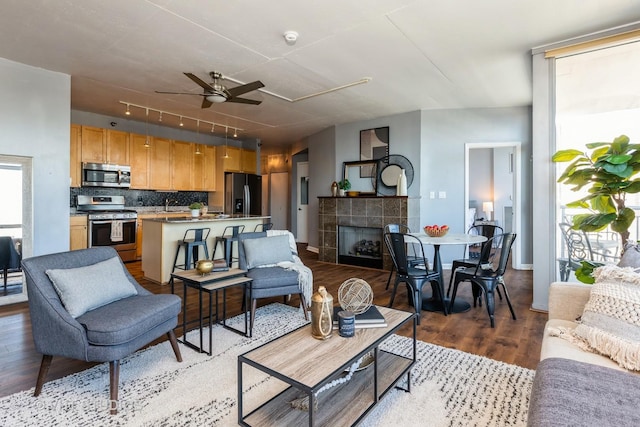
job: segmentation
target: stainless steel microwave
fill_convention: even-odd
[[[126,188],[130,187],[131,181],[131,170],[130,166],[110,164],[92,163],[88,163],[84,162],[82,165],[82,186],[87,187],[111,187]]]

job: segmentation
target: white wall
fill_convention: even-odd
[[[33,228],[32,232],[33,242],[31,249],[25,241],[25,257],[68,250],[69,246],[69,178],[70,104],[70,76],[33,67],[0,58],[0,127],[2,131],[0,141],[0,154],[22,156],[33,158]]]

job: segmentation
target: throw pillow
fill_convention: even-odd
[[[289,239],[287,235],[274,236],[243,240],[243,244],[246,258],[247,269],[250,269],[262,266],[273,265],[285,261],[293,262],[294,261],[289,243]]]
[[[640,274],[636,273],[630,268],[621,268],[614,265],[608,265],[597,268],[594,272],[595,281],[590,296],[578,325],[572,333],[574,337],[581,341],[591,350],[607,356],[624,368],[631,370],[640,370]]]
[[[125,274],[120,260],[115,257],[92,265],[77,268],[65,269],[50,269],[45,271],[50,279],[64,306],[71,316],[76,318],[89,311],[123,298],[129,297],[137,294],[136,288],[129,280]]]
[[[631,243],[627,243],[624,248],[623,254],[618,264],[619,267],[631,267],[635,269],[640,268],[640,245]]]

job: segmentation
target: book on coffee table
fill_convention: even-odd
[[[386,327],[387,323],[384,317],[375,305],[372,305],[366,312],[359,314],[355,316],[355,328],[369,328]],[[336,329],[338,325],[338,312],[342,311],[342,309],[339,305],[334,308],[333,321],[333,325]]]
[[[213,259],[214,266],[212,270],[214,272],[228,271],[229,269],[226,260],[222,259],[215,259],[214,261]]]

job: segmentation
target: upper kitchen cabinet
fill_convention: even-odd
[[[223,159],[224,169],[225,171],[229,171],[240,172],[242,164],[242,158],[241,149],[236,147],[225,146],[221,146],[222,153],[220,153]]]
[[[106,134],[105,129],[86,126],[81,126],[81,158],[82,162],[101,163],[106,163]]]
[[[103,163],[129,165],[129,134],[125,132],[115,130],[98,128],[87,126],[81,126],[81,156],[82,162]]]
[[[173,144],[171,140],[157,137],[150,138],[149,159],[149,188],[156,190],[172,190],[172,175],[171,171],[172,165],[172,151]]]
[[[81,161],[80,163],[81,155],[81,125],[71,125],[70,134],[70,187],[81,187]]]
[[[174,190],[181,190],[188,191],[192,190],[192,176],[194,176],[194,157],[201,157],[203,154],[195,154],[194,144],[189,142],[181,141],[173,141],[173,148],[172,186]]]
[[[108,129],[106,132],[106,163],[122,165],[130,165],[130,137],[129,133],[115,130]]]
[[[248,150],[242,149],[241,152],[241,171],[247,173],[251,173],[255,174],[257,171],[257,166],[256,151],[252,150]]]
[[[130,155],[131,177],[131,188],[138,189],[149,189],[149,178],[150,148],[145,145],[147,137],[148,136],[131,133],[130,136]]]
[[[218,152],[217,148],[214,146],[210,146],[206,145],[203,150],[204,156],[204,169],[203,174],[204,178],[203,189],[205,191],[217,191],[216,166],[216,156]]]

